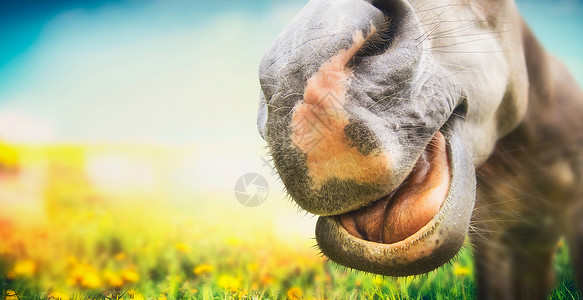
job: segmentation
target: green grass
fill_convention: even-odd
[[[75,210],[59,209],[60,213],[37,225],[0,220],[0,300],[29,299],[166,299],[445,299],[476,299],[476,289],[472,256],[469,247],[465,247],[452,262],[426,275],[403,278],[382,277],[348,269],[330,262],[320,256],[313,240],[297,237],[283,237],[272,230],[269,221],[264,221],[252,215],[246,216],[215,209],[201,209],[197,214],[185,214],[153,204],[144,208],[133,201],[116,203],[115,209],[105,209],[99,205]],[[574,282],[567,246],[563,244],[558,250],[554,264],[557,274],[557,284],[551,295],[550,299],[581,299]],[[218,219],[211,211],[222,213]]]
[[[426,275],[406,278],[388,278],[346,269],[337,265],[308,257],[310,251],[295,249],[286,248],[281,255],[277,253],[277,249],[268,249],[262,253],[252,251],[245,242],[237,241],[229,243],[210,245],[212,249],[185,252],[172,250],[159,252],[159,256],[144,259],[144,264],[137,267],[142,277],[138,282],[123,285],[119,288],[110,288],[104,283],[102,287],[92,289],[80,286],[64,286],[60,289],[71,299],[242,299],[287,299],[289,293],[300,291],[302,299],[474,299],[476,294],[473,276],[472,257],[466,246],[454,262]],[[47,281],[40,278],[38,274],[31,277],[11,279],[6,278],[11,262],[4,260],[0,267],[3,275],[0,295],[6,299],[49,299],[49,293],[59,285],[47,286]],[[581,299],[574,284],[566,246],[559,249],[556,261],[558,276],[557,285],[549,299]],[[196,275],[193,269],[204,262],[213,267],[211,271]],[[266,260],[261,255],[271,255]],[[135,257],[136,261],[140,261],[140,257]],[[260,265],[254,265],[263,259]]]
[[[277,211],[222,207],[214,196],[180,195],[193,205],[187,208],[168,205],[181,202],[167,197],[176,197],[173,185],[169,189],[172,193],[110,194],[97,190],[85,177],[82,150],[75,148],[53,149],[58,157],[44,160],[31,155],[30,161],[39,161],[46,172],[46,180],[38,204],[42,209],[33,209],[28,218],[23,216],[30,207],[25,207],[18,213],[4,205],[0,211],[0,300],[97,299],[400,299],[474,299],[476,295],[472,254],[466,246],[452,263],[426,275],[406,278],[388,278],[350,270],[326,261],[314,247],[314,240],[278,232],[274,227]],[[567,246],[563,244],[558,250],[554,264],[557,275],[557,285],[550,295],[550,299],[581,299],[574,282]],[[3,189],[14,189],[14,195],[31,195],[17,180],[11,185],[5,179]],[[286,224],[293,230],[295,224]]]

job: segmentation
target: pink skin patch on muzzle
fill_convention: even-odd
[[[323,64],[315,74],[308,80],[303,99],[294,108],[292,118],[292,133],[291,138],[293,145],[301,150],[306,156],[306,161],[308,172],[313,184],[313,188],[319,188],[327,180],[332,178],[354,180],[363,183],[386,184],[391,164],[389,153],[378,151],[363,155],[355,146],[351,145],[349,138],[345,135],[345,128],[349,122],[349,118],[345,108],[347,87],[350,83],[350,78],[352,71],[347,65],[350,60],[365,43],[368,38],[377,32],[373,25],[370,33],[365,37],[362,31],[358,30],[353,36],[353,43],[351,47],[341,51]]]

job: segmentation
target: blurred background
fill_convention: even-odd
[[[376,278],[329,269],[314,247],[313,230],[316,218],[300,211],[287,197],[270,164],[265,145],[255,128],[259,86],[256,72],[262,53],[307,1],[287,0],[232,1],[168,0],[121,0],[117,1],[73,0],[37,1],[0,1],[0,277],[5,297],[34,291],[33,283],[41,285],[45,298],[69,297],[72,291],[129,297],[210,298],[222,293],[296,298],[308,295],[323,295],[348,281],[353,287],[380,284]],[[518,0],[519,9],[547,49],[562,59],[583,86],[583,0]],[[461,260],[452,271],[457,276],[467,275],[472,284],[470,258]],[[246,202],[261,189],[259,203]]]

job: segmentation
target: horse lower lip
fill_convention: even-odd
[[[410,174],[401,186],[388,195],[363,208],[339,216],[339,221],[348,232],[356,237],[370,241],[389,244],[403,240],[412,235],[428,223],[438,212],[447,195],[451,175],[449,167],[449,161],[444,137],[441,133],[437,132],[424,151]]]

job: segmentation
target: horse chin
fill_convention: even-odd
[[[404,212],[397,214],[390,211],[395,209],[391,202],[402,202],[408,195],[390,195],[371,204],[367,207],[340,215],[319,217],[316,227],[316,237],[319,247],[325,256],[337,263],[358,270],[391,276],[405,276],[421,274],[434,270],[448,261],[459,251],[467,234],[475,199],[475,172],[472,162],[467,153],[461,138],[461,120],[454,119],[447,122],[437,135],[444,134],[446,149],[442,149],[449,165],[446,175],[450,175],[449,186],[443,194],[444,199],[427,199],[414,201],[437,201],[439,204],[434,213],[419,223],[406,218],[418,218],[416,212]],[[401,226],[391,219],[396,216],[402,219],[398,222],[405,224]],[[401,209],[414,208],[419,204],[401,206]],[[416,190],[401,187],[403,191]],[[370,219],[377,217],[378,221]]]

